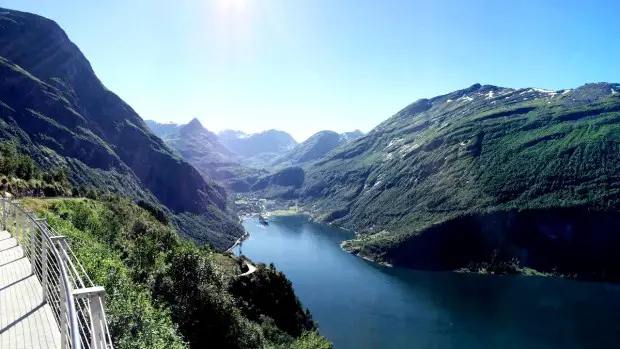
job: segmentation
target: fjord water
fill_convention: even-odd
[[[257,220],[246,220],[243,225],[252,236],[242,244],[242,253],[258,262],[272,263],[287,275],[304,305],[310,309],[323,334],[334,343],[336,349],[411,348],[616,348],[620,347],[620,285],[582,282],[552,278],[507,276],[503,277],[411,270],[381,267],[344,252],[339,246],[341,241],[352,237],[352,233],[325,225],[308,221],[307,216],[273,217],[268,227],[260,225]]]

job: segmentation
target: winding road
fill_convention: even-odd
[[[243,273],[238,275],[240,277],[250,275],[256,271],[257,269],[255,266],[246,261],[245,261],[247,268],[248,266],[248,271],[247,271]]]

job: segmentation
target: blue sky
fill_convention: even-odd
[[[527,0],[506,1],[448,0],[183,0],[172,1],[142,0],[71,1],[67,0],[0,0],[0,6],[32,12],[55,19],[85,54],[103,83],[127,102],[146,120],[185,122],[196,116],[211,130],[230,128],[253,132],[274,128],[287,131],[300,141],[322,129],[367,131],[413,101],[467,87],[476,82],[511,87],[568,88],[599,81],[620,82],[617,15],[620,11],[619,1],[549,1]]]

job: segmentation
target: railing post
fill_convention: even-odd
[[[69,323],[68,308],[67,291],[61,277],[58,282],[59,286],[60,320],[61,344],[61,348],[69,348],[67,343],[69,335]],[[62,236],[57,236],[51,238],[54,243],[57,242],[58,248],[60,252],[60,258],[59,263],[63,263],[66,268],[67,262],[65,258],[65,253],[62,252],[65,247],[66,237]]]
[[[106,326],[104,314],[105,304],[105,291],[103,287],[97,286],[98,287],[83,288],[74,290],[73,294],[76,299],[88,299],[89,307],[89,313],[91,333],[91,338],[90,349],[107,349],[106,336],[106,332],[105,330]]]
[[[61,348],[63,349],[68,348],[67,343],[67,339],[69,330],[68,317],[68,313],[66,297],[66,291],[64,283],[59,279],[59,291],[60,321],[61,343]]]
[[[41,279],[42,289],[42,300],[44,304],[47,300],[48,277],[48,243],[42,233],[41,236],[42,258],[42,275]]]
[[[77,299],[88,299],[89,309],[88,308],[89,313],[91,334],[90,335],[90,349],[107,349],[106,326],[106,322],[104,314],[105,304],[105,289],[99,285],[95,287],[81,288],[73,291],[73,296]]]
[[[18,214],[16,208],[15,210],[15,205],[13,202],[11,209],[12,222],[11,223],[12,234],[17,241],[19,241],[18,229],[17,224]]]
[[[2,230],[5,231],[6,231],[6,216],[7,218],[6,211],[6,196],[3,192],[2,203]]]
[[[29,213],[26,214],[26,218],[30,231],[30,245],[31,262],[32,270],[33,274],[36,274],[36,262],[37,258],[36,253],[36,233],[37,229],[36,224],[34,220],[34,217]]]
[[[106,325],[104,322],[103,314],[104,308],[104,296],[105,292],[103,291],[99,294],[92,295],[89,297],[90,309],[90,314],[92,330],[91,339],[91,347],[99,349],[105,349],[105,335],[104,328]]]
[[[32,265],[35,262],[33,258],[32,253],[31,247],[32,243],[29,238],[29,229],[28,231],[29,224],[28,213],[24,211],[22,211],[22,236],[24,243],[25,244],[21,247],[24,251],[24,254],[27,250],[31,264],[32,269],[34,275],[34,267],[32,267]],[[28,240],[26,240],[27,238],[28,236]]]
[[[19,209],[17,209],[17,205],[15,203],[15,212],[16,210],[15,219],[15,237],[18,242],[23,245],[23,236],[21,232],[21,223],[20,225],[21,218],[21,214]],[[23,252],[25,256],[25,249]]]

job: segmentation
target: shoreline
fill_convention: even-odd
[[[226,250],[225,253],[232,253],[232,250],[243,241],[249,238],[250,237],[250,233],[246,230],[244,228],[244,233],[240,238],[235,241],[233,245]]]
[[[501,276],[510,275],[526,277],[530,276],[547,277],[567,279],[566,275],[562,275],[538,271],[527,267],[521,267],[517,273],[496,273],[479,270],[469,270],[466,268],[461,268],[454,270],[446,270],[454,273],[461,274],[492,275]],[[391,268],[395,267],[392,264],[375,260],[362,254],[350,251],[345,248],[344,247],[346,240],[339,244],[340,249],[345,252],[356,257],[363,259],[369,262],[384,267]],[[286,212],[284,213],[276,211],[267,212],[267,217],[272,216],[276,217],[289,216],[304,216],[314,220],[313,216],[307,212]],[[232,254],[232,250],[242,242],[250,237],[250,234],[246,229],[244,235],[237,239],[233,245],[225,251]],[[240,217],[240,223],[253,217],[250,215]],[[353,233],[357,235],[359,233],[340,227],[339,228]]]
[[[351,252],[344,248],[344,243],[349,240],[345,240],[340,243],[340,248],[345,252],[356,257],[361,258],[367,261],[380,266],[385,267],[392,268],[394,267],[391,263],[377,261],[375,260],[358,253]]]

